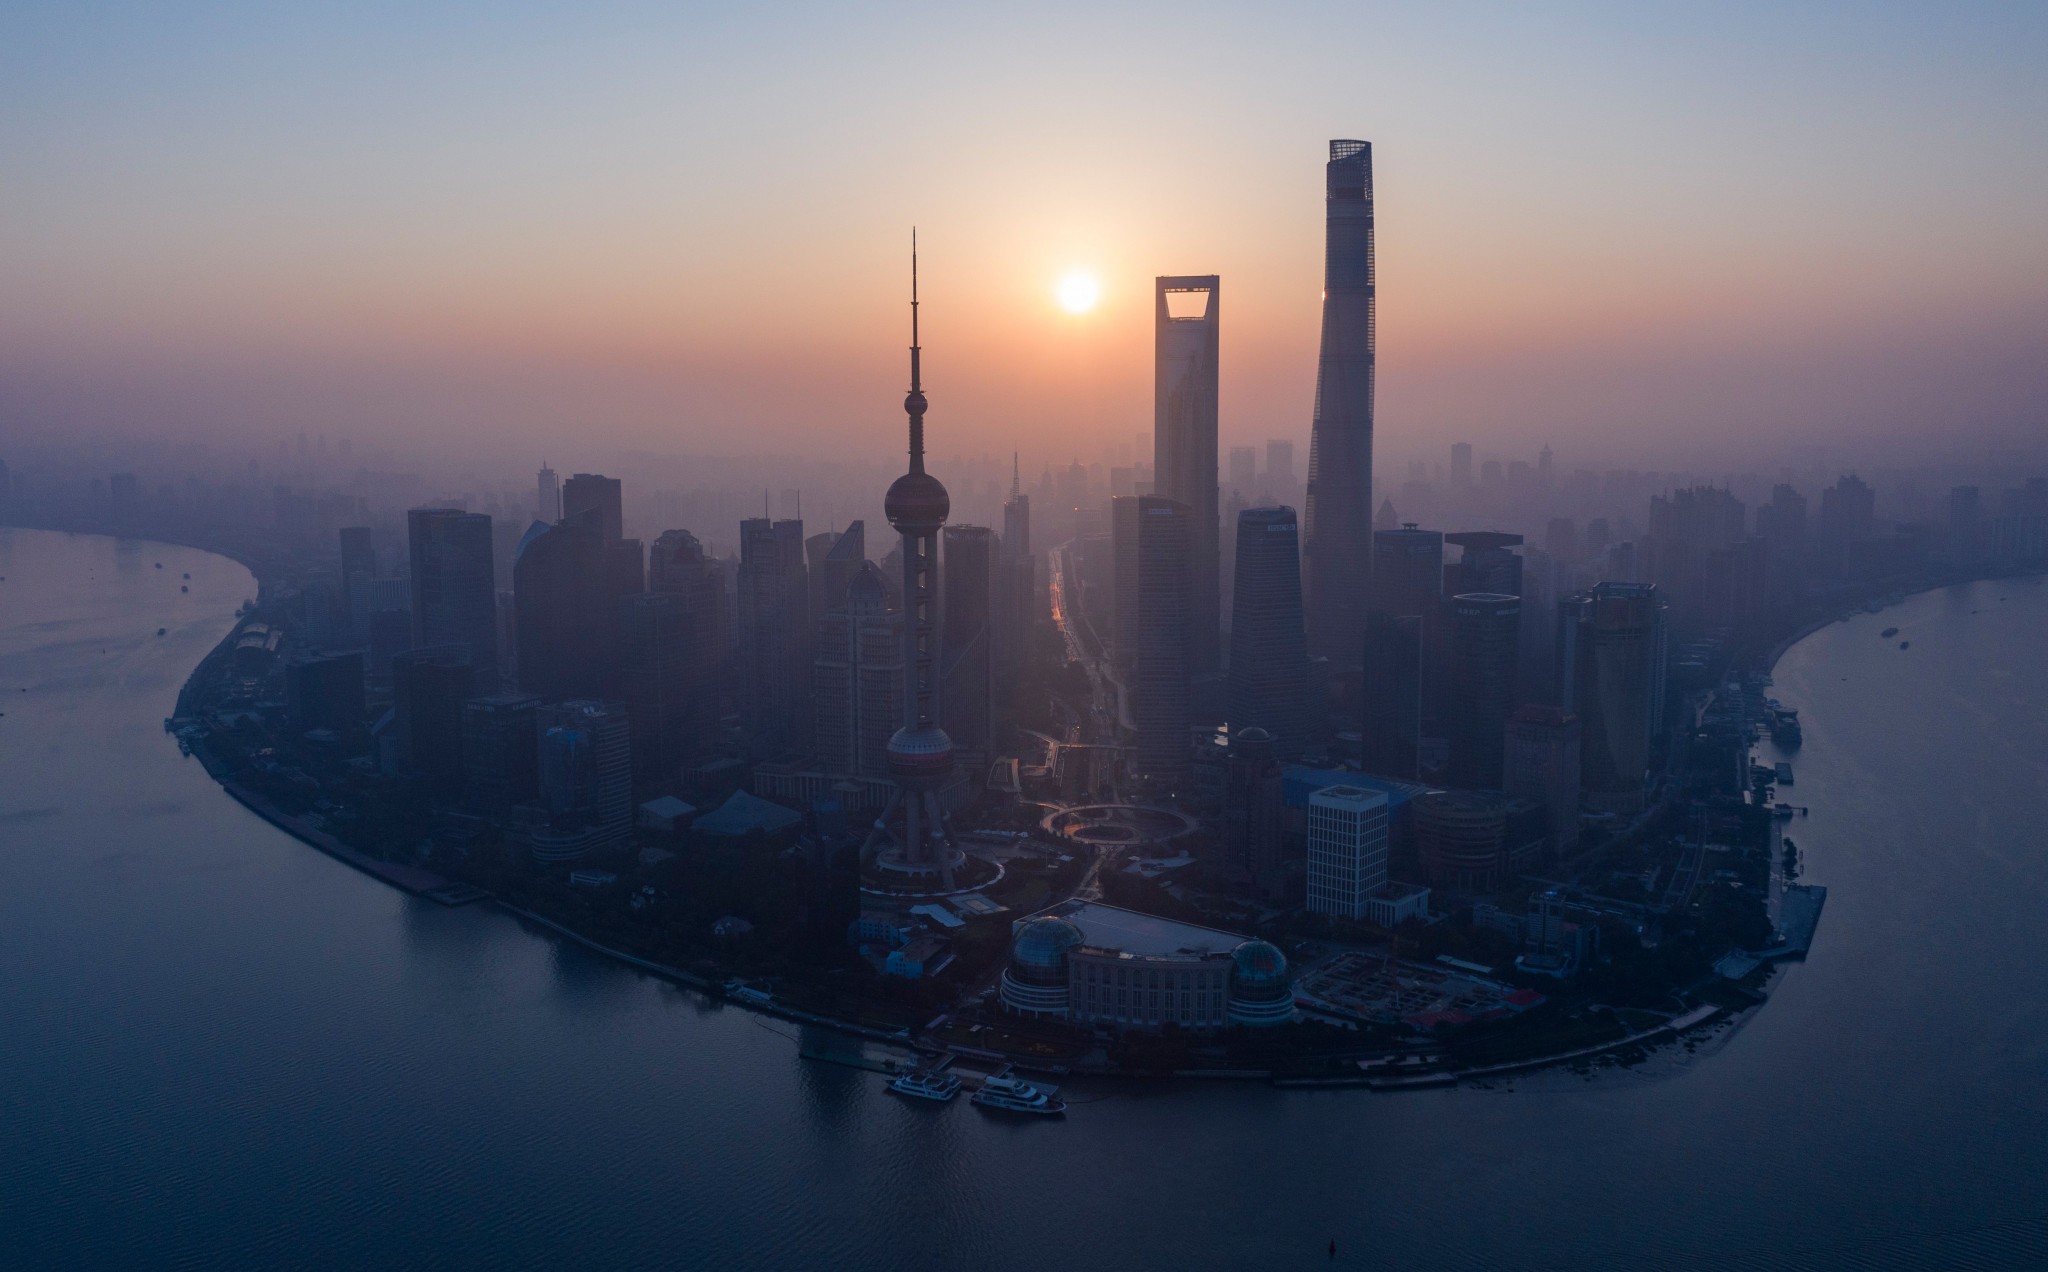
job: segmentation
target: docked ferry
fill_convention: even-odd
[[[973,1103],[1002,1111],[1049,1116],[1064,1114],[1066,1107],[1064,1102],[1048,1095],[1031,1084],[1017,1079],[990,1076],[971,1098]]]
[[[960,1079],[953,1075],[941,1072],[918,1070],[901,1075],[887,1084],[889,1090],[906,1096],[943,1102],[952,1100],[958,1093],[962,1085]]]

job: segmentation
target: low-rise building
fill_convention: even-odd
[[[1092,902],[1070,901],[1013,924],[1012,954],[1001,981],[1001,1002],[1013,1013],[1086,1027],[1155,1030],[1170,1024],[1196,1031],[1286,1023],[1294,1017],[1286,961],[1280,950],[1263,941]]]

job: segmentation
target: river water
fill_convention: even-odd
[[[1806,724],[1789,799],[1813,810],[1790,829],[1829,899],[1811,958],[1782,976],[1767,1007],[1699,1049],[1598,1079],[1550,1072],[1484,1090],[1295,1092],[1241,1084],[1072,1084],[1080,1103],[1062,1124],[997,1122],[965,1104],[916,1108],[885,1094],[876,1075],[798,1058],[793,1027],[711,1004],[479,905],[453,911],[400,894],[290,839],[236,805],[160,730],[181,682],[256,588],[240,565],[193,549],[0,529],[0,1263],[20,1268],[194,1265],[1017,1269],[1330,1267],[1414,1268],[1899,1268],[2048,1263],[2048,589],[2029,579],[1958,586],[1823,629],[1784,656],[1774,690]]]

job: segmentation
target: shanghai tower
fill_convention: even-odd
[[[1326,171],[1326,257],[1321,339],[1307,487],[1305,539],[1305,604],[1309,654],[1328,658],[1333,668],[1358,667],[1362,660],[1372,540],[1372,462],[1375,361],[1374,221],[1370,142],[1333,139]]]

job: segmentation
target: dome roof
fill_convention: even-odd
[[[1041,915],[1022,922],[1014,936],[1011,951],[1012,965],[1049,970],[1064,969],[1069,951],[1083,943],[1083,935],[1078,926],[1066,919],[1051,915]]]
[[[1231,955],[1233,965],[1232,982],[1233,993],[1240,994],[1250,991],[1283,989],[1287,982],[1287,959],[1277,947],[1266,941],[1254,939],[1243,942],[1234,948]]]
[[[885,513],[892,526],[901,529],[935,528],[944,523],[950,511],[950,498],[944,486],[937,478],[926,472],[907,472],[892,484],[885,497]]]

